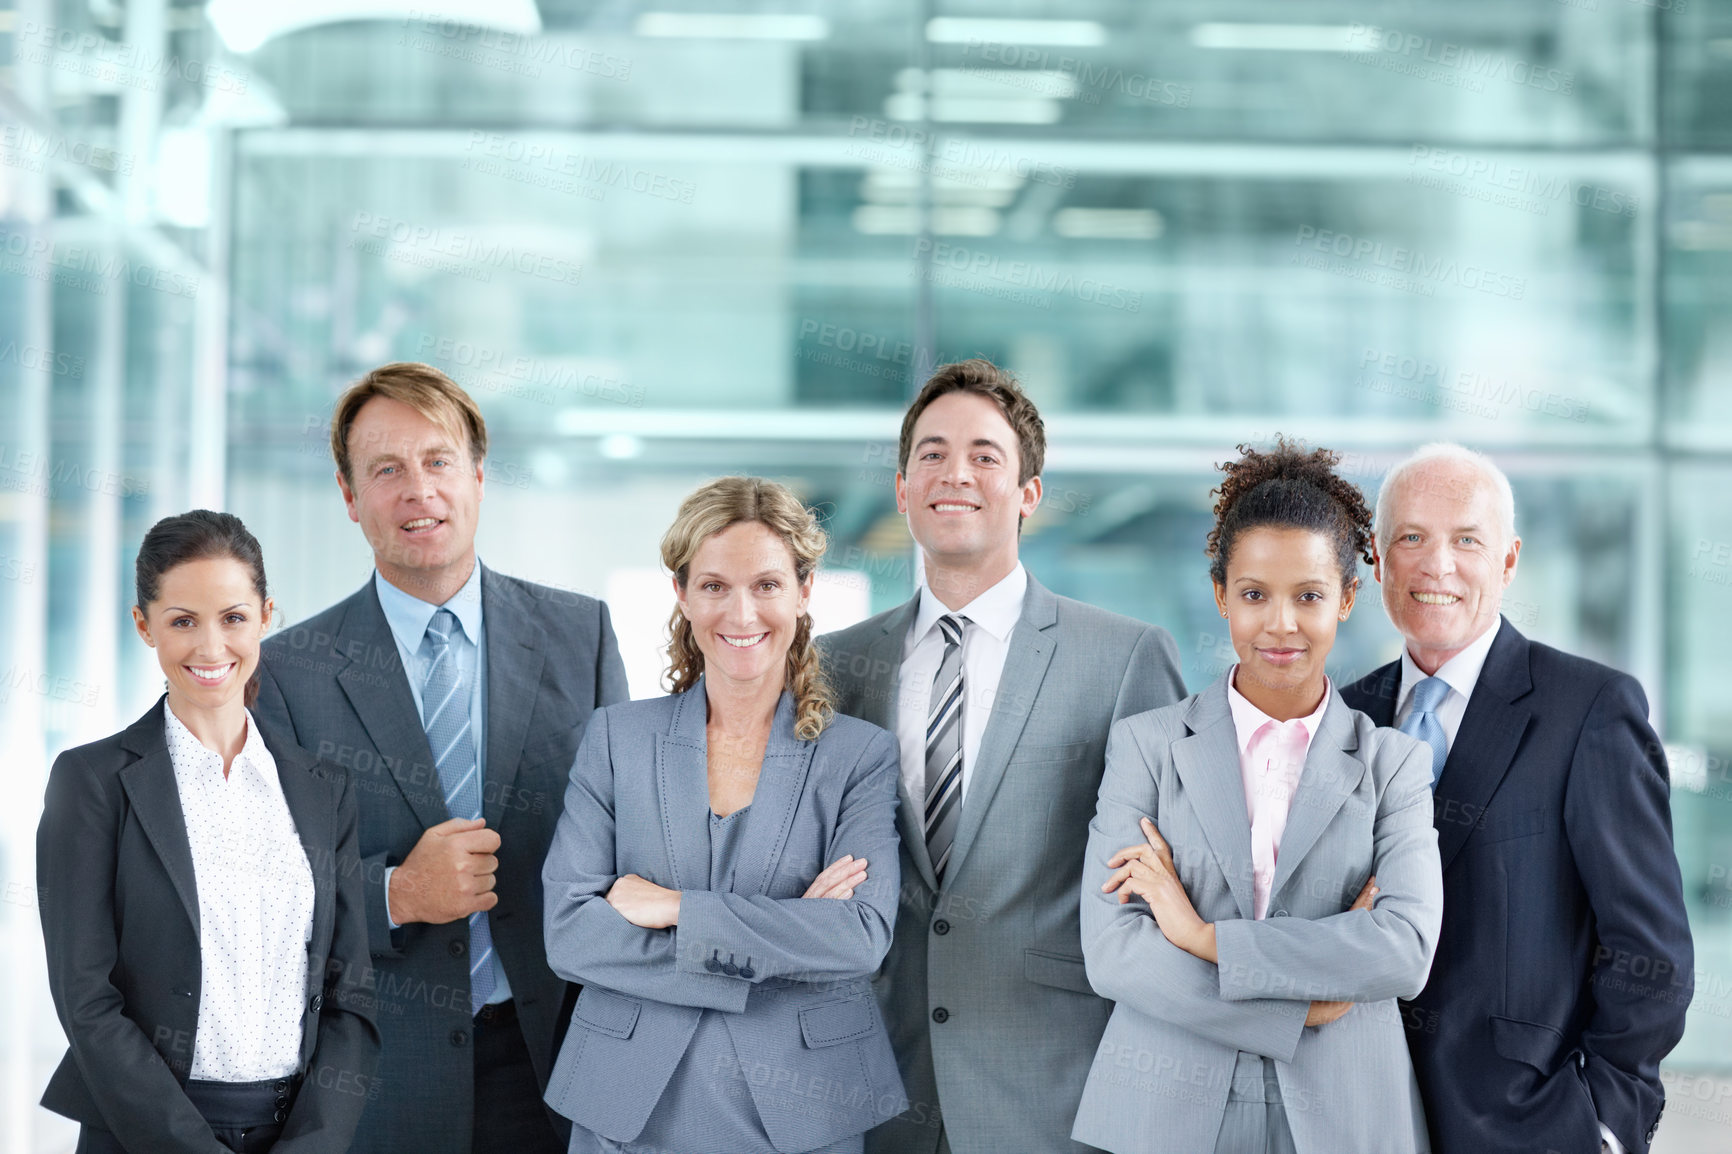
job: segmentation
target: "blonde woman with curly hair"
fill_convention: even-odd
[[[546,1100],[574,1123],[571,1150],[577,1154],[708,1150],[858,1154],[866,1130],[907,1107],[895,1059],[868,980],[889,948],[898,895],[897,744],[889,732],[834,712],[814,647],[808,606],[826,538],[815,517],[785,486],[757,478],[730,476],[703,486],[684,501],[661,546],[676,602],[670,621],[670,696],[607,707],[594,715],[582,739],[544,875],[547,948],[554,971],[582,986]]]

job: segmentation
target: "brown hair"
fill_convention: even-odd
[[[673,574],[682,592],[686,587],[690,564],[704,541],[736,524],[757,523],[766,526],[787,545],[800,583],[814,572],[827,547],[827,537],[817,518],[786,486],[762,478],[731,475],[708,483],[686,497],[661,543],[661,561]],[[811,615],[801,614],[786,660],[785,684],[795,698],[795,734],[803,740],[816,740],[834,716],[834,701],[814,643]],[[670,665],[667,680],[673,693],[685,692],[695,685],[705,666],[691,626],[676,603],[669,620],[670,640],[667,649]]]
[[[349,431],[364,404],[378,396],[405,404],[467,444],[474,464],[479,464],[486,456],[487,436],[484,419],[472,398],[450,378],[431,365],[415,362],[395,362],[373,369],[350,386],[335,403],[330,429],[330,449],[341,477],[353,487],[349,442]]]
[[[1210,575],[1215,585],[1225,585],[1228,559],[1239,535],[1252,528],[1266,526],[1296,528],[1320,533],[1335,544],[1344,590],[1357,586],[1357,560],[1361,557],[1371,565],[1371,512],[1360,489],[1334,472],[1341,454],[1322,448],[1306,451],[1301,443],[1279,435],[1272,449],[1264,451],[1239,444],[1240,458],[1219,466],[1227,476],[1216,491],[1220,497],[1214,508],[1216,522],[1208,537],[1206,551],[1211,559]]]
[[[1046,442],[1043,422],[1035,405],[1026,395],[1013,375],[984,359],[977,358],[939,366],[922,388],[906,412],[901,428],[897,470],[906,476],[917,420],[927,407],[940,397],[953,392],[966,392],[986,397],[995,403],[1017,436],[1019,455],[1019,485],[1040,474],[1043,468]]]

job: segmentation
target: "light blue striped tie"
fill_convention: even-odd
[[[1443,678],[1433,676],[1421,680],[1414,686],[1412,708],[1399,730],[1425,742],[1431,749],[1433,758],[1432,775],[1434,788],[1440,778],[1448,752],[1447,738],[1441,724],[1435,715],[1435,710],[1446,699],[1451,687]]]
[[[469,708],[471,693],[458,668],[451,642],[453,631],[461,627],[451,610],[440,608],[428,624],[424,646],[429,662],[423,688],[422,700],[426,731],[444,792],[447,811],[454,818],[474,819],[482,816],[481,790]],[[487,913],[479,910],[469,916],[471,1014],[478,1012],[495,990],[492,941]]]

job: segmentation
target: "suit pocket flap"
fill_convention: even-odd
[[[1501,1016],[1492,1016],[1490,1020],[1493,1047],[1497,1053],[1508,1059],[1526,1064],[1548,1077],[1556,1070],[1565,1042],[1563,1034],[1550,1026]]]
[[[641,1010],[641,1002],[595,986],[585,986],[581,992],[573,1014],[575,1020],[592,1030],[622,1039],[630,1038]]]
[[[1025,950],[1025,977],[1035,983],[1092,995],[1094,991],[1088,980],[1084,960],[1080,957],[1060,955],[1030,948]]]
[[[808,1048],[822,1048],[865,1036],[873,1032],[876,1025],[877,1007],[872,999],[859,997],[825,1002],[801,1010],[798,1015],[804,1041]]]

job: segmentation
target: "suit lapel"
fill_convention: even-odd
[[[140,757],[120,771],[119,778],[139,825],[162,862],[196,934],[201,930],[195,870],[172,760],[167,748],[163,698],[123,735],[122,746]]]
[[[881,633],[867,644],[864,654],[867,672],[864,677],[855,679],[863,686],[856,716],[888,731],[900,741],[897,727],[899,722],[900,673],[907,636],[917,613],[920,594],[886,617]],[[923,820],[924,799],[912,797],[900,773],[898,785],[900,798],[897,819],[902,845],[928,888],[935,891],[938,887],[925,840]],[[845,664],[838,678],[850,676]],[[846,664],[853,655],[840,655]]]
[[[1276,872],[1270,888],[1271,904],[1363,778],[1367,768],[1362,761],[1350,755],[1357,750],[1357,737],[1352,722],[1352,711],[1331,687],[1330,700],[1310,746],[1281,839]]]
[[[701,676],[696,686],[674,698],[671,728],[658,739],[656,773],[666,851],[673,877],[670,888],[706,890],[710,888],[710,865],[708,829],[707,740],[706,736],[707,706]],[[701,845],[704,851],[700,860],[696,853]],[[705,832],[701,839],[694,835],[698,830]]]
[[[533,629],[515,630],[513,626],[533,619],[520,593],[483,566],[481,586],[486,644],[486,675],[487,719],[483,798],[483,815],[489,828],[498,829],[516,777],[545,658],[538,647]]]
[[[779,701],[750,810],[745,816],[746,826],[741,836],[740,871],[734,892],[758,895],[766,893],[779,861],[800,799],[815,746],[794,736],[794,698],[785,689]]]
[[[1364,711],[1378,727],[1393,727],[1401,676],[1401,663],[1399,659],[1378,669],[1367,680],[1360,683],[1360,692],[1364,694],[1366,707]]]
[[[310,866],[315,885],[313,942],[328,940],[327,926],[333,917],[336,879],[335,861],[334,796],[331,782],[314,774],[315,760],[297,746],[277,741],[271,734],[261,732],[276,767],[284,798]]]
[[[1252,856],[1247,802],[1240,774],[1236,733],[1226,695],[1225,676],[1194,699],[1184,718],[1190,733],[1171,746],[1175,769],[1238,907],[1241,918],[1250,919],[1254,912],[1251,870]]]
[[[1435,813],[1455,812],[1467,819],[1438,822],[1440,859],[1445,870],[1475,828],[1509,769],[1532,715],[1520,701],[1532,688],[1527,639],[1505,620],[1500,621],[1499,631],[1489,651],[1435,790]]]
[[[1005,774],[1052,659],[1057,637],[1052,629],[1057,619],[1057,598],[1029,575],[1022,614],[1012,633],[993,706],[967,786],[947,874],[954,878],[977,836],[992,799]]]
[[[436,766],[396,646],[371,580],[353,599],[336,636],[333,655],[343,666],[335,676],[415,815],[425,828],[449,819]],[[406,751],[403,756],[391,757],[392,750]],[[355,653],[365,655],[359,664],[354,659]]]

